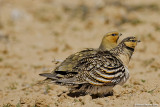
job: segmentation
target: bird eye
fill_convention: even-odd
[[[116,36],[116,34],[112,34],[112,36]]]
[[[131,42],[136,42],[136,40],[131,40]]]

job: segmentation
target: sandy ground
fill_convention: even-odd
[[[83,106],[88,107],[144,107],[137,104],[149,104],[152,106],[156,107],[160,106],[160,30],[160,0],[131,0],[133,1],[125,0],[84,0],[80,1],[76,0],[0,0],[0,106],[5,107],[70,107],[74,106],[79,107]],[[135,52],[129,65],[130,74],[130,78],[124,86],[116,86],[114,89],[114,95],[102,98],[93,99],[89,95],[77,97],[68,96],[67,93],[60,95],[62,92],[67,90],[67,88],[53,84],[37,84],[45,78],[38,76],[39,73],[50,72],[57,66],[52,61],[55,59],[59,59],[63,60],[71,54],[86,48],[97,48],[99,45],[104,34],[110,31],[119,31],[124,35],[121,39],[127,36],[136,36],[142,41],[136,48]]]

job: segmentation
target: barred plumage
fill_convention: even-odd
[[[89,94],[93,94],[102,95],[112,92],[112,88],[116,85],[122,85],[126,82],[129,77],[129,72],[127,68],[127,61],[129,64],[129,61],[131,57],[135,47],[137,44],[138,40],[134,37],[128,37],[121,41],[121,42],[118,46],[110,51],[106,50],[107,51],[98,50],[94,51],[97,53],[92,54],[88,54],[76,62],[77,64],[73,67],[71,71],[56,71],[52,74],[48,73],[42,74],[41,75],[46,77],[54,82],[58,84],[69,86],[72,92],[84,92]]]

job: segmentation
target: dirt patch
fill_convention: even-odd
[[[43,0],[39,1],[35,0],[25,0],[21,1],[17,0],[0,0],[0,85],[0,106],[9,107],[40,107],[56,107],[54,106],[63,107],[79,106],[94,107],[104,106],[111,107],[128,107],[135,106],[135,104],[158,104],[154,106],[160,106],[160,44],[160,19],[159,21],[160,13],[160,2],[156,0],[136,0],[132,1],[118,0],[106,0],[95,1],[97,0],[89,1],[85,0],[81,1],[69,0]],[[54,59],[58,59],[62,60],[71,54],[86,48],[97,48],[99,45],[104,34],[107,32],[116,30],[124,35],[121,39],[127,36],[132,36],[134,35],[141,39],[141,43],[137,47],[129,65],[130,74],[130,78],[124,86],[116,86],[114,89],[114,95],[102,98],[93,99],[89,95],[77,97],[72,97],[63,92],[68,88],[52,84],[43,84],[39,83],[45,78],[39,76],[38,74],[46,72],[50,72],[57,66],[52,62]]]

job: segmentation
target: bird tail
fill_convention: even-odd
[[[70,78],[61,78],[56,75],[58,74],[45,73],[43,73],[38,75],[43,76],[47,78],[46,80],[51,79],[52,81],[53,82],[57,84],[66,85],[77,85],[87,83],[85,82],[81,82],[76,80],[78,79],[74,77]]]
[[[47,73],[43,73],[38,75],[43,76],[47,78],[48,79],[57,80],[58,79],[55,74]]]

